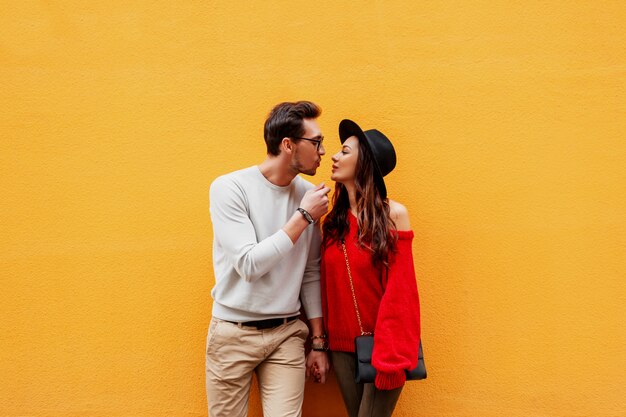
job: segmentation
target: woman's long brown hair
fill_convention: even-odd
[[[374,181],[374,162],[372,154],[366,144],[360,143],[357,163],[355,169],[355,186],[357,207],[358,235],[358,244],[372,253],[372,264],[388,266],[389,253],[395,251],[397,237],[396,226],[390,215],[390,210],[388,199],[382,199],[379,191]],[[348,210],[350,210],[349,197],[346,187],[340,183],[336,183],[333,199],[333,207],[323,221],[323,242],[325,246],[334,242],[341,242],[349,232]]]

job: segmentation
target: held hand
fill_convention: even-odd
[[[328,210],[328,205],[329,203],[327,194],[330,192],[330,188],[325,186],[323,182],[314,188],[306,192],[301,201],[300,207],[307,211],[315,221],[322,217]]]
[[[307,355],[306,366],[306,378],[312,377],[314,382],[319,383],[325,383],[330,366],[327,352],[321,351],[312,351]]]

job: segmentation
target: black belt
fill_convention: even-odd
[[[274,328],[287,323],[295,320],[299,318],[299,315],[285,318],[279,318],[260,320],[253,321],[241,322],[226,321],[237,325],[241,327],[243,326],[250,327],[255,327],[257,330]]]

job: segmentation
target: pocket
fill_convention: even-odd
[[[221,321],[220,321],[216,319],[212,318],[209,328],[207,338],[206,347],[207,353],[209,349],[213,344],[214,344],[217,333],[220,326]]]
[[[298,327],[298,331],[297,336],[300,337],[305,341],[308,337],[310,332],[308,326],[302,320],[298,319],[296,320]]]

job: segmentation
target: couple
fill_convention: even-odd
[[[213,260],[216,282],[212,291],[213,313],[207,336],[206,359],[206,384],[210,417],[237,417],[246,415],[252,374],[256,372],[265,417],[300,416],[306,377],[324,383],[332,362],[349,416],[391,416],[405,381],[404,369],[413,369],[420,335],[419,305],[411,247],[413,235],[405,207],[388,199],[383,177],[394,169],[396,162],[395,152],[390,140],[377,130],[362,131],[356,123],[344,119],[339,126],[341,149],[334,155],[331,179],[336,182],[332,208],[323,221],[321,234],[318,220],[328,212],[328,187],[323,184],[315,186],[297,175],[314,175],[325,152],[322,134],[316,120],[322,111],[313,102],[302,101],[275,105],[267,118],[264,131],[268,157],[259,165],[233,172],[215,179],[210,188],[210,210],[214,233]],[[375,384],[356,384],[354,377],[354,339],[363,332],[374,332],[376,340],[371,362],[377,371]],[[305,357],[304,344],[309,337],[313,350]],[[301,306],[309,321],[310,328],[299,319]]]

